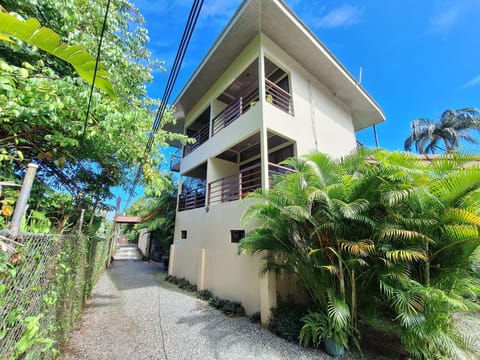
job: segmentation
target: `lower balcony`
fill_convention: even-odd
[[[178,212],[202,207],[206,206],[205,205],[205,198],[206,200],[205,191],[205,187],[201,187],[187,191],[182,192],[179,196],[178,203]]]
[[[252,192],[262,187],[261,180],[261,168],[260,163],[242,169],[241,171],[214,181],[208,184],[208,205],[233,201],[242,199]],[[273,185],[275,176],[282,176],[294,170],[287,167],[272,163],[268,163],[269,171],[270,185]]]

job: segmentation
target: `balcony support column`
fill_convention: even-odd
[[[180,199],[182,195],[182,176],[179,176],[178,181],[177,201],[177,212],[181,211],[180,210]]]
[[[258,67],[259,89],[259,105],[261,106],[262,120],[260,131],[261,170],[262,189],[269,189],[269,170],[268,147],[268,132],[263,120],[264,114],[264,105],[266,96],[265,85],[265,66],[264,53],[261,38],[260,39],[260,43]],[[277,294],[276,283],[276,276],[274,272],[270,272],[259,278],[260,303],[261,323],[266,324],[270,316],[270,312],[271,308],[276,307]]]
[[[268,139],[267,130],[264,123],[263,118],[265,94],[265,66],[264,53],[261,41],[260,43],[259,56],[258,60],[259,96],[259,105],[261,106],[262,118],[262,122],[260,132],[260,140],[261,162],[261,173],[262,189],[269,189],[268,162]]]
[[[208,137],[209,139],[213,137],[213,123],[214,115],[216,111],[215,104],[215,100],[212,100],[210,103],[210,111],[209,126]]]
[[[266,96],[265,81],[265,64],[264,53],[262,43],[260,40],[260,45],[258,61],[258,79],[259,85],[258,83],[259,89],[259,101],[262,105],[264,101]]]

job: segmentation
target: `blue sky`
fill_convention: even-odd
[[[388,119],[377,127],[380,146],[392,150],[402,150],[404,140],[409,134],[409,122],[417,118],[437,119],[446,108],[480,107],[480,28],[478,24],[480,17],[480,0],[377,0],[347,1],[329,0],[315,1],[287,0],[286,2],[304,22],[354,76],[358,78],[360,66],[363,70],[362,84],[380,105]],[[161,0],[132,0],[144,15],[151,40],[150,47],[153,57],[166,62],[167,73],[156,72],[153,83],[148,87],[151,96],[161,98],[192,3],[186,0],[169,1]],[[240,4],[240,0],[205,0],[202,10],[170,101],[172,102]],[[373,130],[367,129],[357,134],[358,139],[368,146],[375,146]],[[473,150],[480,151],[480,146],[469,147]]]

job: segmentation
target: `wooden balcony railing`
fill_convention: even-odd
[[[238,200],[243,198],[251,192],[261,187],[261,169],[260,164],[257,164],[241,170],[241,171],[214,181],[208,184],[209,194],[208,205]],[[269,162],[269,176],[271,180],[270,182],[273,186],[275,176],[280,176],[292,171],[292,169],[275,164]]]
[[[184,151],[184,156],[188,155],[190,153],[198,147],[209,139],[209,123],[207,123],[198,130],[194,135],[190,137],[196,140],[196,142],[192,144],[186,145],[185,144]]]
[[[178,211],[182,211],[187,210],[203,207],[205,206],[205,197],[206,199],[205,192],[206,188],[203,186],[192,190],[183,192],[179,195],[178,204]]]
[[[252,107],[253,105],[257,103],[259,99],[259,95],[258,88],[255,88],[247,93],[247,94],[238,98],[232,102],[221,112],[211,121],[213,122],[212,129],[212,136],[213,136],[233,122]]]
[[[294,114],[292,98],[291,94],[284,90],[274,83],[267,79],[265,80],[266,101],[286,112],[292,115]]]
[[[180,165],[182,157],[182,148],[179,148],[176,152],[171,155],[170,164],[170,170],[173,171],[178,172],[180,169]]]
[[[269,165],[269,187],[272,188],[275,184],[277,181],[279,177],[287,175],[289,173],[297,171],[289,167],[283,166],[269,162],[268,167]]]
[[[192,136],[196,141],[194,144],[186,145],[183,156],[186,156],[208,140],[210,136],[213,136],[236,120],[259,101],[259,90],[257,86],[254,90],[250,90],[244,95],[239,97],[231,103],[222,111],[211,120],[212,124],[211,135],[209,131],[209,124],[206,124]],[[284,90],[274,83],[267,79],[265,79],[265,85],[266,97],[265,101],[292,115],[294,115],[292,98],[291,94]]]

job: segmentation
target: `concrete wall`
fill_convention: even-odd
[[[138,247],[141,252],[143,256],[149,256],[148,251],[150,244],[150,232],[146,229],[141,229],[139,234],[138,241]]]
[[[296,141],[298,155],[308,154],[317,151],[325,152],[335,157],[340,157],[352,151],[356,146],[356,140],[351,113],[344,103],[338,100],[331,92],[267,37],[262,36],[261,43],[266,57],[278,65],[289,74],[291,92],[293,99],[294,113],[293,117],[269,103],[264,101],[264,110],[263,117],[265,126]]]
[[[218,297],[237,301],[241,301],[246,310],[250,314],[260,310],[259,288],[259,271],[262,261],[257,257],[253,257],[246,255],[238,255],[238,244],[231,242],[230,230],[241,230],[240,217],[244,210],[239,201],[227,203],[211,205],[208,212],[204,208],[185,211],[177,213],[175,230],[174,259],[170,272],[177,277],[184,277],[198,286],[212,290]],[[187,239],[180,239],[182,230],[187,230]]]

